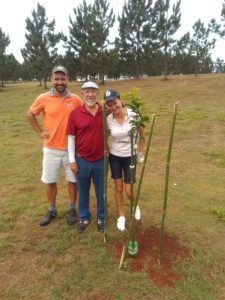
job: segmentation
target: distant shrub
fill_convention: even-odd
[[[122,93],[122,99],[126,101],[135,101],[142,102],[143,100],[142,98],[138,96],[134,90],[131,91]]]

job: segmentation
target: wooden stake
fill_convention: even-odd
[[[177,113],[178,107],[179,102],[176,102],[174,106],[174,112],[171,127],[169,142],[168,149],[166,165],[165,185],[164,188],[164,199],[162,217],[161,221],[160,236],[159,254],[160,253],[159,261],[161,261],[162,257],[163,250],[164,232],[164,227],[166,212],[167,207],[168,191],[169,178],[170,164],[172,149],[173,139]]]

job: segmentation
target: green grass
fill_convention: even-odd
[[[149,114],[156,113],[156,121],[140,199],[143,227],[160,226],[165,172],[165,161],[174,102],[180,101],[174,139],[170,173],[168,208],[165,224],[165,231],[172,235],[178,236],[183,246],[189,249],[191,257],[188,261],[179,262],[178,269],[184,276],[184,280],[175,283],[174,287],[158,286],[144,273],[136,273],[118,269],[119,260],[103,241],[103,236],[97,232],[95,217],[95,198],[93,188],[91,190],[91,210],[93,219],[87,230],[82,234],[78,234],[73,226],[69,227],[66,223],[68,204],[66,190],[66,184],[62,175],[58,190],[58,218],[48,227],[42,228],[37,224],[47,208],[47,203],[44,188],[40,181],[42,153],[42,141],[33,131],[27,120],[26,112],[36,96],[45,91],[34,83],[8,84],[0,93],[0,163],[1,167],[0,192],[0,265],[1,269],[0,284],[0,299],[7,299],[123,299],[183,299],[181,300],[225,299],[224,236],[224,223],[220,216],[224,216],[225,119],[224,96],[224,87],[225,75],[214,75],[186,76],[172,76],[169,81],[162,81],[160,77],[144,78],[146,79],[107,82],[105,86],[101,86],[101,98],[106,88],[116,88],[122,93],[133,91],[144,100],[144,108]],[[113,185],[109,175],[109,242],[115,239],[122,241],[126,235],[117,231],[115,226],[117,215],[113,194]],[[70,83],[70,90],[80,95],[80,83]],[[129,205],[126,201],[126,210],[128,215]]]
[[[212,214],[216,215],[219,220],[225,221],[225,209],[220,208],[216,207],[211,207],[213,208],[209,208],[209,212],[214,213]]]

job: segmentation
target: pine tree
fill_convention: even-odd
[[[0,29],[0,76],[1,86],[4,86],[5,75],[7,68],[6,63],[6,59],[7,57],[5,51],[7,47],[10,43],[10,40],[8,35],[7,35],[3,32],[1,26]]]
[[[109,4],[107,0],[95,0],[93,10],[94,8],[94,15],[92,31],[91,33],[93,45],[95,47],[96,55],[96,61],[97,71],[100,77],[102,83],[104,83],[104,77],[108,63],[108,58],[109,58],[107,49],[110,44],[109,37],[109,30],[113,25],[115,21],[115,16],[112,9],[108,12],[109,8]]]
[[[53,66],[55,60],[57,56],[57,52],[58,48],[56,46],[59,42],[63,35],[60,33],[55,34],[55,22],[54,18],[51,22],[48,22],[48,18],[46,17],[46,13],[45,8],[38,3],[37,6],[37,10],[32,10],[32,19],[28,18],[25,20],[27,33],[25,35],[27,41],[24,48],[21,51],[23,57],[25,62],[30,64],[34,70],[41,85],[42,80],[43,80],[45,88],[47,88],[46,82],[49,75]]]
[[[214,34],[217,34],[220,38],[225,39],[225,2],[224,2],[222,7],[221,14],[221,19],[219,24],[214,18],[210,20],[210,22],[208,26],[210,32]]]
[[[217,59],[214,66],[215,72],[220,73],[225,73],[225,61],[218,58]]]
[[[196,77],[199,72],[207,72],[206,70],[210,71],[211,70],[212,72],[212,63],[210,55],[210,50],[214,48],[215,44],[215,39],[213,39],[209,40],[210,28],[206,28],[199,18],[198,22],[197,20],[192,28],[194,32],[191,41],[191,51],[195,58],[195,75]]]
[[[223,6],[221,12],[221,23],[222,23],[220,32],[220,36],[223,38],[225,38],[225,3],[224,1]]]
[[[141,63],[143,59],[144,52],[145,47],[148,43],[152,26],[152,0],[128,0],[124,5],[122,11],[122,15],[118,17],[119,25],[119,39],[117,45],[119,52],[121,61],[125,67],[123,72],[125,76],[126,73],[130,74],[138,78],[142,72],[141,67]]]
[[[161,48],[164,55],[164,79],[167,79],[168,71],[168,66],[171,55],[171,51],[172,51],[176,41],[173,37],[176,32],[179,28],[181,24],[181,19],[180,6],[181,0],[180,0],[175,4],[173,5],[171,14],[169,14],[170,4],[170,0],[157,0],[154,7],[156,17],[157,21],[156,31],[158,39],[157,40],[159,47]]]
[[[211,19],[209,26],[211,31],[211,32],[216,33],[222,38],[225,38],[225,1],[222,5],[221,16],[220,24],[217,23],[215,19]]]
[[[119,79],[121,75],[121,64],[120,64],[118,52],[116,48],[115,48],[108,50],[106,55],[105,68],[105,73],[109,79]]]
[[[194,59],[191,53],[191,49],[190,44],[191,40],[189,31],[187,33],[183,35],[180,39],[176,41],[176,45],[173,50],[172,60],[173,72],[176,74],[190,74],[194,72]]]
[[[69,29],[70,36],[66,46],[70,52],[74,54],[74,59],[77,59],[78,63],[79,72],[82,80],[83,76],[87,80],[91,72],[93,76],[92,65],[92,60],[94,56],[94,48],[92,44],[92,38],[90,35],[91,30],[94,16],[93,12],[93,8],[91,4],[87,4],[86,0],[83,0],[82,4],[73,10],[75,16],[74,19],[70,16],[69,19],[70,24]]]
[[[107,0],[95,0],[94,4],[92,5],[83,0],[82,4],[73,10],[75,15],[74,21],[70,16],[70,28],[69,26],[70,37],[68,44],[69,51],[74,53],[75,58],[79,63],[80,75],[86,79],[88,79],[88,75],[93,78],[99,76],[104,84],[104,79],[106,64],[108,61],[107,57],[108,53],[107,48],[110,44],[109,39],[109,29],[113,26],[115,19],[112,8],[109,12],[109,4]]]
[[[8,80],[12,80],[15,84],[17,81],[21,76],[21,66],[19,62],[17,60],[13,54],[9,54],[11,55],[6,55],[6,64],[7,66],[5,74],[5,79]]]

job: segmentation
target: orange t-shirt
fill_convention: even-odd
[[[33,114],[38,115],[41,111],[43,114],[43,125],[44,129],[50,131],[50,138],[44,140],[44,146],[46,147],[67,150],[67,137],[66,132],[68,120],[71,111],[75,109],[83,104],[83,102],[79,96],[72,94],[67,91],[67,94],[64,99],[63,99],[58,96],[54,94],[53,88],[50,92],[43,94],[39,95],[31,106],[30,109]]]

